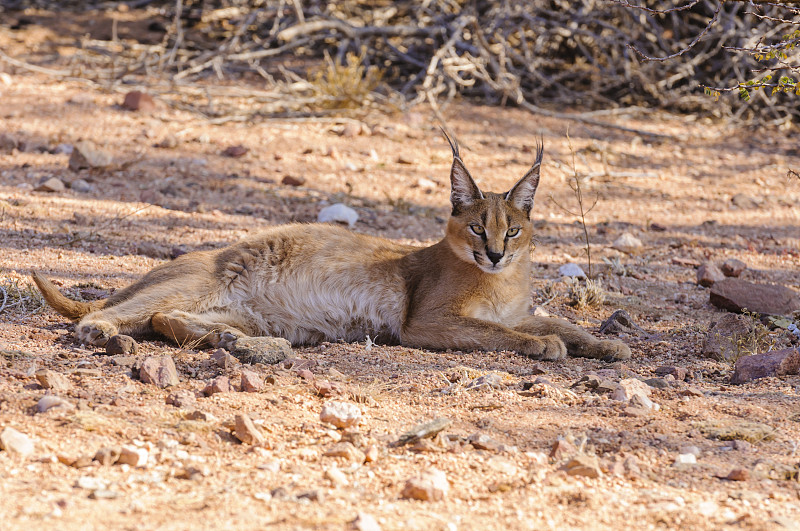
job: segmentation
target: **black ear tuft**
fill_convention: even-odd
[[[460,157],[459,149],[457,141],[452,141],[443,128],[442,132],[450,145],[454,157],[451,170],[451,203],[453,208],[452,213],[454,215],[458,214],[462,209],[471,205],[476,201],[485,197],[474,181]]]
[[[529,216],[534,204],[534,197],[539,184],[541,163],[543,158],[543,144],[541,140],[537,142],[537,156],[534,164],[531,168],[511,189],[505,196],[505,200],[510,203],[516,208],[523,211]]]

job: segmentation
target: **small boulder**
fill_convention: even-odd
[[[174,406],[178,408],[187,409],[193,407],[197,404],[197,399],[193,391],[183,389],[171,393],[166,397],[165,402],[166,404]]]
[[[35,372],[35,376],[40,385],[45,389],[49,389],[55,392],[66,392],[71,386],[70,382],[67,377],[62,374],[56,372],[48,369],[41,369]]]
[[[557,439],[550,448],[549,456],[554,459],[559,460],[565,457],[575,455],[578,453],[578,449],[575,445],[564,439]]]
[[[108,466],[116,464],[121,454],[120,448],[114,447],[105,447],[98,450],[94,456],[93,460],[98,462],[103,466]]]
[[[353,427],[357,426],[361,422],[362,416],[362,412],[358,405],[352,403],[336,401],[331,401],[324,406],[320,414],[321,421],[331,424],[341,429]]]
[[[730,471],[730,473],[724,478],[730,481],[748,481],[750,478],[750,473],[747,469],[741,468],[735,468]]]
[[[125,95],[122,107],[131,111],[137,111],[147,113],[154,111],[156,108],[155,100],[149,94],[139,91],[130,91]]]
[[[232,391],[232,389],[228,376],[220,376],[211,381],[202,391],[204,395],[209,396],[218,393],[227,393]]]
[[[218,348],[211,354],[209,359],[213,362],[213,364],[222,369],[227,370],[239,365],[239,361],[234,357],[229,354],[225,349]]]
[[[624,309],[618,309],[611,314],[608,319],[601,324],[599,331],[604,334],[626,334],[634,336],[647,336],[647,332],[635,323],[630,315]]]
[[[727,278],[713,284],[710,294],[710,303],[718,308],[734,312],[740,312],[745,309],[751,312],[767,315],[790,315],[795,311],[800,310],[800,295],[788,288],[780,285],[768,284],[757,284],[734,278]]]
[[[401,497],[426,501],[438,501],[443,499],[447,496],[450,486],[445,473],[436,469],[430,469],[417,477],[407,480],[401,493]]]
[[[330,223],[345,224],[352,228],[358,220],[358,213],[348,206],[341,203],[337,203],[321,209],[318,215],[318,222],[323,223]]]
[[[629,379],[624,379],[619,382],[619,387],[613,392],[612,397],[613,400],[622,401],[628,401],[638,394],[641,397],[648,398],[651,393],[651,388],[647,384],[640,380],[633,378],[627,378]]]
[[[737,259],[730,258],[724,261],[720,268],[723,274],[727,277],[739,277],[744,271],[747,267],[745,263]]]
[[[580,454],[575,456],[565,463],[560,469],[563,470],[570,476],[580,476],[592,478],[597,478],[603,475],[596,457],[583,454]]]
[[[659,376],[664,377],[668,375],[672,375],[676,380],[684,381],[687,376],[687,371],[684,367],[670,366],[660,366],[655,369],[655,373]]]
[[[249,415],[240,413],[235,416],[235,429],[234,434],[242,443],[255,445],[256,444],[263,444],[265,440],[264,437],[260,431],[255,425]]]
[[[121,447],[119,455],[116,462],[118,465],[126,464],[133,467],[144,467],[147,465],[149,458],[149,453],[147,449],[128,445]]]
[[[6,452],[18,454],[23,456],[27,456],[31,454],[35,451],[35,446],[33,440],[25,434],[7,425],[0,434],[0,449],[5,450]]]
[[[800,351],[793,348],[740,357],[736,362],[735,369],[731,379],[731,384],[742,384],[760,378],[798,374],[800,370]]]
[[[63,181],[55,177],[49,177],[51,178],[46,178],[41,181],[38,186],[34,188],[34,191],[47,192],[62,192],[66,190],[66,187]]]
[[[701,352],[704,356],[719,360],[727,360],[736,358],[739,354],[739,344],[741,339],[753,333],[756,325],[753,320],[746,315],[730,314],[724,314],[715,322],[711,324],[702,343]]]
[[[106,344],[106,355],[123,355],[136,354],[138,350],[138,343],[131,337],[126,335],[118,334],[109,338],[108,342]]]
[[[634,254],[640,252],[643,248],[643,242],[629,232],[625,232],[618,237],[612,244],[612,248],[628,254]]]
[[[714,263],[703,263],[697,270],[696,276],[697,278],[697,282],[700,286],[709,287],[713,286],[715,282],[717,282],[726,278],[722,271]]]
[[[89,141],[80,141],[75,144],[69,159],[68,165],[70,169],[77,172],[82,169],[103,168],[111,166],[113,159],[110,153],[97,147]]]
[[[257,373],[246,369],[241,369],[241,387],[243,392],[260,392],[264,387],[264,378]]]
[[[568,263],[559,267],[558,271],[559,275],[568,277],[583,278],[587,278],[587,276],[583,269],[576,263]]]
[[[161,356],[157,357],[149,357],[143,360],[139,369],[139,378],[145,383],[153,384],[161,388],[178,385],[179,381],[175,364],[171,356]]]

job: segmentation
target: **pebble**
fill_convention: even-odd
[[[102,489],[97,489],[90,493],[89,498],[94,500],[105,499],[114,499],[120,496],[119,492],[101,488]]]
[[[737,358],[740,353],[739,343],[740,339],[753,333],[756,323],[750,318],[743,315],[726,313],[710,325],[702,343],[701,352],[704,356],[719,360],[728,360]]]
[[[212,414],[202,410],[194,410],[187,414],[186,419],[207,422],[215,422],[218,420],[217,417]],[[231,426],[232,429],[235,429],[235,421]]]
[[[564,439],[558,439],[552,444],[549,454],[550,457],[556,460],[560,460],[565,457],[577,454],[579,449],[576,446]]]
[[[34,189],[34,191],[47,192],[62,192],[66,190],[66,186],[63,181],[59,179],[54,177],[50,177],[45,179],[37,185]]]
[[[469,436],[466,440],[476,449],[481,450],[494,451],[492,452],[498,451],[501,446],[502,445],[486,434],[476,433]]]
[[[655,369],[655,373],[659,376],[664,377],[667,375],[671,375],[677,380],[684,381],[687,375],[687,371],[684,367],[670,366],[660,366]]]
[[[65,143],[61,143],[56,146],[52,151],[52,153],[57,155],[62,154],[70,155],[74,149],[73,145]]]
[[[325,404],[320,414],[321,421],[331,424],[341,429],[357,426],[361,422],[362,414],[360,407],[352,403],[337,401],[332,401]]]
[[[18,148],[19,144],[16,138],[6,133],[0,133],[0,152],[5,152],[9,153]]]
[[[333,485],[339,487],[345,486],[348,482],[347,478],[343,472],[337,467],[333,467],[325,470],[324,477],[329,480],[330,480]]]
[[[356,211],[346,205],[337,202],[336,204],[328,206],[322,209],[318,214],[317,220],[321,223],[336,223],[347,224],[351,229],[355,224],[359,217]]]
[[[257,373],[243,368],[240,372],[241,376],[241,385],[242,391],[255,393],[260,391],[265,387],[264,378]]]
[[[626,334],[634,336],[648,336],[647,332],[635,323],[630,315],[625,310],[619,309],[611,314],[600,326],[599,332],[605,334]]]
[[[179,144],[179,140],[178,140],[177,136],[172,133],[167,133],[162,140],[155,145],[155,147],[165,149],[172,149],[176,148]]]
[[[652,401],[650,398],[642,394],[634,394],[630,399],[629,403],[633,407],[641,408],[647,410],[654,410],[658,411],[660,408],[660,406]]]
[[[249,152],[249,148],[242,145],[234,145],[226,148],[222,153],[223,156],[234,158],[239,158],[245,156]]]
[[[15,453],[23,456],[27,456],[33,453],[35,449],[35,446],[33,440],[23,433],[7,425],[0,434],[0,449],[10,453]]]
[[[41,387],[52,390],[56,392],[66,392],[71,386],[71,384],[67,377],[62,374],[56,372],[48,369],[41,369],[36,371],[35,376]]]
[[[643,248],[643,243],[639,239],[628,232],[625,232],[618,237],[612,244],[612,248],[628,254],[633,254],[639,251]]]
[[[213,364],[222,369],[227,370],[241,364],[240,361],[230,354],[224,349],[218,348],[210,355],[210,359]]]
[[[53,395],[44,395],[37,403],[36,410],[41,413],[57,408],[66,411],[74,409],[74,405],[60,397]]]
[[[153,384],[161,388],[178,385],[179,381],[174,361],[171,356],[160,356],[156,357],[149,357],[143,360],[139,369],[139,378],[145,383]]]
[[[704,287],[711,287],[717,282],[726,278],[722,271],[714,263],[703,263],[696,271],[697,284]]]
[[[138,351],[138,343],[131,337],[126,335],[118,334],[109,338],[105,348],[107,355],[123,355],[136,354]]]
[[[365,462],[370,463],[378,462],[377,461],[379,457],[379,452],[377,446],[371,445],[366,448],[365,453]]]
[[[285,175],[281,180],[281,184],[289,186],[296,187],[304,185],[306,181],[305,177],[299,176],[296,177],[291,175]]]
[[[147,465],[149,457],[149,453],[147,449],[128,445],[126,445],[121,447],[119,456],[115,464],[126,464],[133,467],[144,467]]]
[[[110,153],[97,147],[89,141],[80,141],[75,144],[69,159],[68,168],[76,172],[82,169],[102,168],[112,165],[113,159]]]
[[[676,458],[674,462],[674,466],[683,465],[697,464],[697,459],[695,454],[691,453],[680,453]]]
[[[108,481],[101,478],[94,477],[90,476],[81,476],[76,480],[75,485],[78,488],[86,490],[97,490],[106,488],[108,485]]]
[[[235,416],[235,427],[234,436],[242,442],[246,444],[263,444],[265,441],[264,437],[248,415],[240,413]]]
[[[397,441],[393,442],[390,446],[396,447],[414,443],[422,439],[433,437],[451,425],[452,421],[443,417],[438,417],[433,420],[416,425],[406,432],[401,435]]]
[[[587,276],[583,269],[579,265],[575,263],[568,263],[559,267],[558,272],[560,276],[583,278],[587,278]]]
[[[382,531],[381,527],[373,516],[367,513],[359,512],[357,515],[356,519],[352,522],[352,526],[355,531]]]
[[[743,384],[759,378],[799,374],[800,370],[800,350],[793,348],[780,350],[739,357],[735,364],[735,369],[730,381],[734,384]]]
[[[156,102],[149,94],[139,91],[130,91],[125,95],[122,107],[131,111],[137,111],[147,113],[154,111],[156,108]]]
[[[747,265],[743,261],[736,259],[733,258],[725,260],[721,265],[720,268],[723,274],[727,277],[738,277],[747,269]]]
[[[226,376],[219,376],[213,380],[203,389],[202,393],[206,396],[210,396],[214,394],[221,393],[228,393],[232,391],[229,378]]]
[[[103,466],[108,466],[116,464],[120,457],[121,453],[121,449],[114,447],[105,447],[98,450],[94,456],[93,460],[99,462]]]
[[[94,186],[85,180],[83,179],[74,179],[70,184],[70,189],[78,193],[89,193],[94,191]]]
[[[401,497],[426,501],[438,501],[443,499],[447,496],[450,486],[445,473],[436,469],[430,469],[419,476],[406,481],[401,493]]]
[[[195,406],[197,402],[197,400],[194,392],[185,389],[173,392],[168,395],[165,400],[166,404],[181,408],[189,408]]]
[[[736,278],[727,278],[713,284],[710,293],[710,303],[718,308],[733,312],[740,312],[744,309],[756,313],[770,315],[790,315],[795,311],[800,310],[800,296],[792,290],[784,286],[772,284],[758,284],[749,282]]]
[[[647,384],[640,380],[633,378],[629,378],[618,381],[619,386],[612,394],[612,399],[619,401],[627,401],[632,399],[636,395],[648,398],[651,392],[651,388]]]
[[[351,442],[339,442],[327,450],[323,455],[327,457],[341,457],[352,463],[358,464],[362,464],[365,462],[366,456],[364,452],[357,448]]]
[[[596,457],[583,454],[579,454],[567,461],[561,468],[563,470],[570,476],[580,476],[592,478],[597,478],[601,476],[602,472],[600,468]]]
[[[474,379],[465,385],[465,389],[469,390],[489,388],[498,389],[504,387],[504,376],[497,373],[488,373]]]

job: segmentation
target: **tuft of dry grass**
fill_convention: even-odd
[[[31,284],[27,284],[21,285],[19,279],[4,278],[0,278],[0,314],[13,310],[24,315],[31,315],[39,312],[45,307],[45,302],[40,292]]]
[[[357,109],[367,105],[373,101],[373,93],[380,84],[383,76],[382,70],[375,66],[364,66],[364,54],[347,53],[345,64],[338,64],[331,59],[330,55],[326,51],[324,66],[317,71],[309,72],[308,78],[317,96],[317,104],[326,109]]]
[[[583,282],[576,278],[570,278],[567,282],[569,292],[570,304],[579,309],[598,307],[604,305],[606,293],[600,281],[596,280],[587,279]]]

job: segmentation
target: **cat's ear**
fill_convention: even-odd
[[[537,142],[537,155],[535,163],[530,169],[511,189],[505,196],[505,200],[518,209],[524,211],[529,217],[534,203],[534,196],[539,184],[540,176],[540,168],[543,156],[543,145]]]
[[[442,132],[450,145],[453,155],[453,163],[451,169],[451,202],[453,209],[453,215],[457,214],[462,209],[471,205],[478,200],[484,199],[484,195],[476,184],[460,157],[459,147],[457,141],[453,141],[442,128]]]

